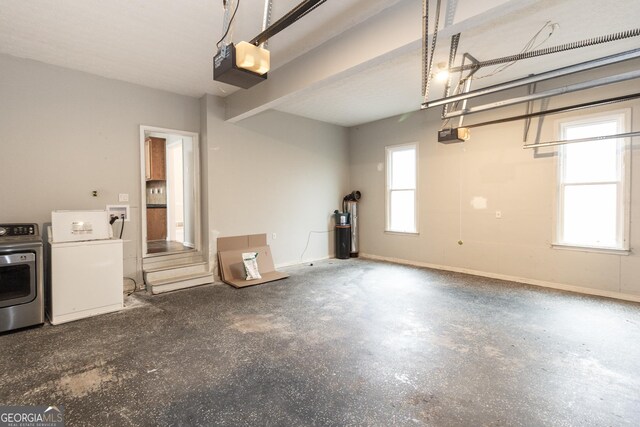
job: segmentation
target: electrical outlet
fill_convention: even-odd
[[[120,193],[118,196],[118,201],[121,202],[128,202],[129,200],[129,194],[125,193]]]

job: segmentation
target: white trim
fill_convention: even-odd
[[[581,294],[592,295],[640,303],[640,295],[635,295],[618,292],[602,290],[539,280],[487,272],[463,268],[433,264],[375,255],[370,254],[360,253],[360,258],[389,262],[393,263],[434,269],[439,270],[455,272],[477,276],[531,285],[577,293]]]
[[[416,142],[385,146],[385,229],[385,233],[410,234],[418,234],[419,226],[418,192],[419,180],[419,143]],[[390,229],[390,193],[393,191],[413,191],[414,199],[414,231],[402,231]],[[390,156],[393,152],[405,150],[413,149],[415,153],[415,184],[413,188],[397,188],[391,189],[389,185],[391,178]]]
[[[631,149],[630,138],[615,138],[617,149],[619,153],[618,158],[619,179],[615,181],[589,182],[563,182],[564,173],[563,169],[565,146],[561,146],[556,157],[556,168],[554,210],[554,218],[552,230],[552,247],[569,250],[577,250],[598,251],[607,253],[628,254],[630,250],[630,205],[631,183]],[[578,245],[563,241],[564,193],[565,186],[584,186],[587,185],[616,185],[617,201],[616,239],[619,247],[603,247]],[[612,121],[616,122],[618,126],[618,132],[625,132],[631,128],[631,108],[621,109],[559,119],[554,122],[558,139],[566,139],[564,132],[565,127],[593,124]]]
[[[598,253],[620,255],[627,256],[631,254],[631,249],[621,249],[615,248],[597,247],[583,246],[571,245],[556,243],[551,244],[552,249],[581,251],[585,252]]]
[[[200,156],[200,150],[199,133],[194,132],[170,129],[150,126],[140,125],[140,166],[141,188],[140,199],[141,227],[140,231],[141,239],[141,255],[142,259],[162,256],[175,255],[163,253],[147,254],[147,247],[146,232],[147,226],[146,207],[145,144],[145,132],[154,132],[191,137],[193,142],[193,169],[194,181],[193,185],[194,217],[194,246],[195,252],[199,255],[203,253],[201,215],[201,195]],[[182,254],[174,254],[179,256]]]
[[[393,231],[385,230],[384,233],[390,235],[398,235],[402,236],[406,235],[413,236],[418,236],[421,234],[418,232],[407,232]]]

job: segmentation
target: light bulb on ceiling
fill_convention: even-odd
[[[443,70],[438,72],[437,72],[435,76],[436,80],[443,82],[447,81],[449,77],[449,73],[447,70]]]
[[[443,62],[441,62],[437,64],[437,66],[438,70],[436,72],[434,76],[437,81],[444,82],[448,80],[449,76],[449,70],[447,69],[447,65]]]

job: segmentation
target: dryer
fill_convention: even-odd
[[[43,266],[43,244],[37,224],[0,224],[0,332],[8,331],[29,326],[44,324]]]

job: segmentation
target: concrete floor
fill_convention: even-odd
[[[207,286],[153,297],[139,294],[136,308],[58,326],[46,326],[0,336],[0,404],[65,405],[67,425],[109,426],[146,425],[287,425],[359,425],[609,426],[640,425],[640,305],[555,291],[463,275],[362,260],[334,260],[289,269],[290,279],[240,290],[224,285]]]

